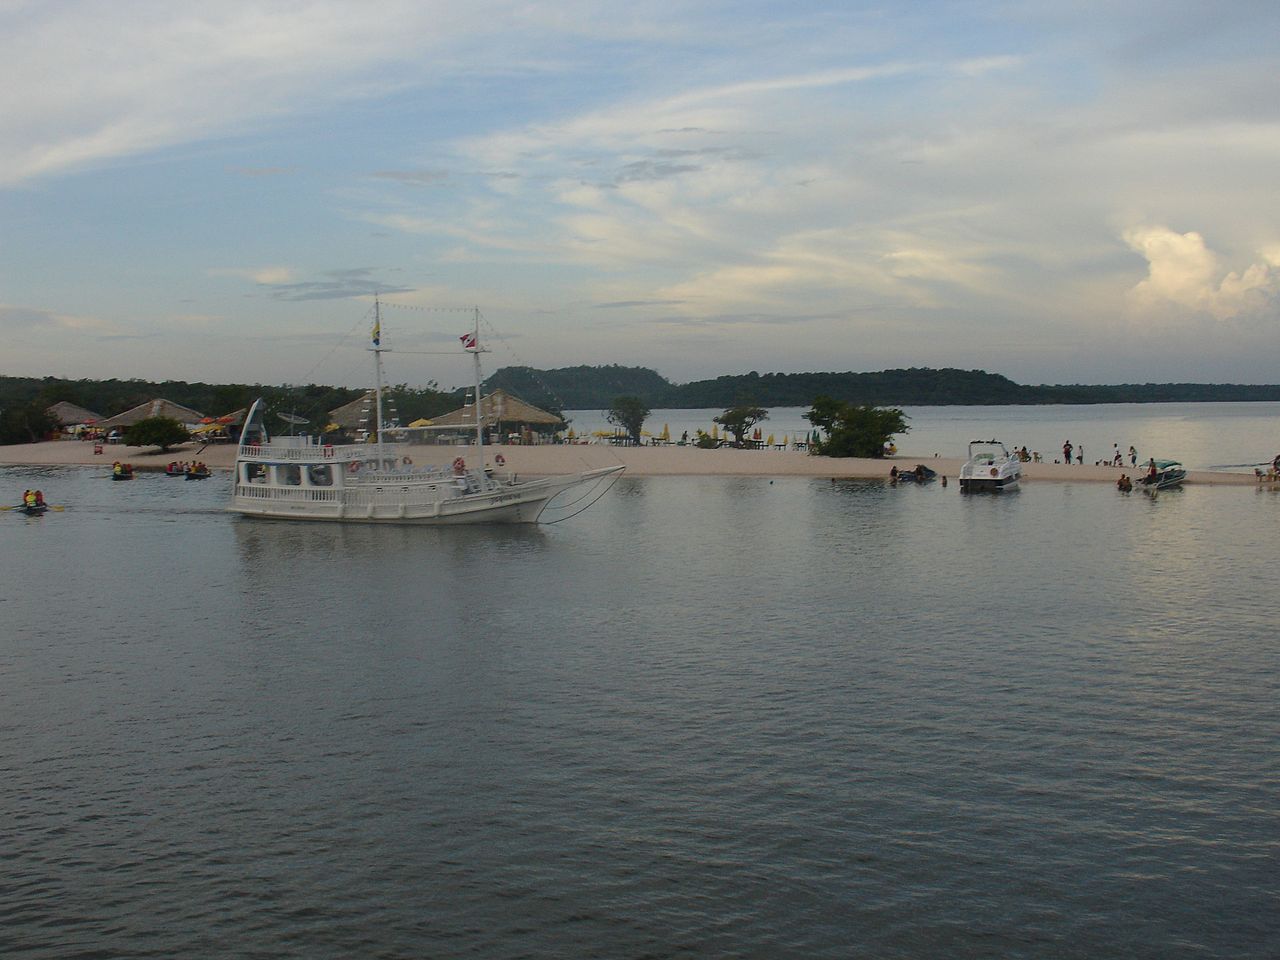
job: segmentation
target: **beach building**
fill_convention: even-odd
[[[159,417],[164,417],[179,421],[189,430],[194,430],[199,426],[204,415],[200,412],[161,398],[156,398],[145,402],[112,417],[101,421],[95,425],[97,429],[106,431],[121,430],[143,420]]]
[[[482,421],[488,442],[511,443],[533,443],[546,442],[549,437],[568,426],[562,417],[536,407],[503,390],[499,389],[481,397]],[[447,442],[474,437],[476,423],[474,407],[468,404],[458,409],[432,418],[428,421],[417,421],[403,431],[414,439],[429,442]]]
[[[375,416],[374,408],[376,403],[374,391],[370,390],[354,400],[328,412],[329,423],[323,432],[328,433],[339,431],[353,436],[371,430]]]
[[[47,408],[47,412],[57,420],[64,432],[75,434],[81,433],[88,427],[94,427],[102,419],[101,415],[67,401],[61,401]]]

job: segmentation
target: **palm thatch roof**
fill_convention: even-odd
[[[56,418],[62,426],[76,426],[96,422],[102,419],[101,415],[66,401],[61,401],[47,408],[47,413]]]
[[[483,423],[487,428],[499,425],[541,427],[561,427],[565,425],[563,418],[536,407],[500,389],[480,398]],[[432,425],[426,429],[441,430],[475,429],[475,414],[472,407],[467,406],[432,418]]]
[[[360,397],[328,412],[329,422],[341,428],[352,432],[362,429],[368,430],[373,428],[375,394],[371,389]]]
[[[199,423],[203,416],[200,412],[161,398],[157,398],[146,402],[108,419],[102,421],[97,425],[101,428],[109,428],[130,426],[140,421],[157,417],[167,417],[189,426]]]

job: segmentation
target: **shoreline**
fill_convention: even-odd
[[[921,462],[955,483],[964,458],[902,455],[887,458],[827,458],[796,451],[716,449],[712,450],[673,446],[647,447],[617,447],[600,444],[549,445],[484,447],[486,463],[492,466],[496,455],[501,454],[507,463],[498,469],[533,476],[556,475],[624,463],[630,476],[734,476],[887,479],[892,466],[908,469]],[[93,454],[93,443],[75,440],[58,440],[0,447],[0,467],[76,466],[109,469],[115,460],[132,463],[137,472],[162,472],[169,462],[199,459],[214,471],[230,471],[234,464],[236,445],[183,444],[163,454],[151,449],[108,444],[100,455]],[[1022,472],[1023,481],[1114,483],[1122,472],[1133,476],[1138,470],[1110,466],[1025,463]],[[418,465],[447,465],[457,456],[471,458],[474,447],[407,444],[396,446]],[[1256,486],[1254,475],[1212,471],[1189,471],[1187,484]]]

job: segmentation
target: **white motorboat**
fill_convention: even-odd
[[[960,470],[960,488],[962,492],[997,491],[1013,489],[1018,486],[1021,474],[1021,460],[1010,453],[999,440],[971,440],[968,446],[968,459]]]
[[[402,456],[403,444],[384,443],[383,386],[379,308],[376,303],[374,332],[376,429],[368,442],[334,446],[309,435],[272,437],[266,429],[263,400],[256,400],[246,417],[237,453],[230,510],[251,517],[366,523],[409,524],[536,523],[562,493],[586,485],[580,496],[564,507],[574,515],[596,501],[625,467],[621,464],[579,473],[528,480],[506,479],[484,468],[483,425],[477,422],[476,443],[469,447],[448,466],[415,466],[408,456]],[[474,358],[477,398],[480,382],[478,331],[463,342]]]

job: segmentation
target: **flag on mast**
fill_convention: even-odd
[[[477,335],[473,332],[469,332],[459,337],[460,340],[465,349],[475,349],[477,346]]]

